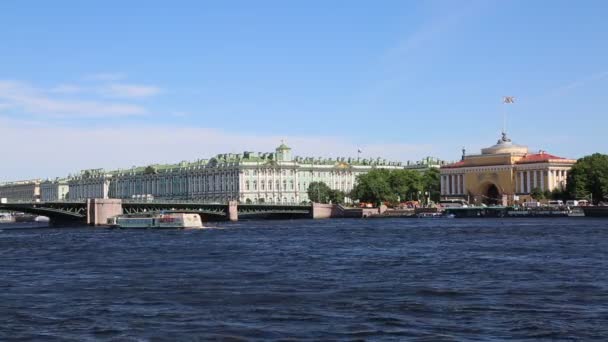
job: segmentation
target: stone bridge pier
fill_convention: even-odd
[[[95,198],[91,199],[87,199],[87,224],[95,226],[102,225],[107,225],[108,218],[119,215],[123,214],[122,201],[121,199],[106,199]]]
[[[227,215],[229,220],[233,222],[239,221],[238,220],[238,202],[236,201],[229,201],[228,204]]]

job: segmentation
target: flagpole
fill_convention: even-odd
[[[506,133],[507,117],[507,112],[506,105],[507,103],[503,101],[502,105],[503,109],[503,126],[502,133]]]
[[[503,127],[502,131],[503,135],[506,134],[507,130],[507,110],[506,105],[509,104],[513,104],[515,99],[513,96],[504,96],[503,99],[502,103],[503,107],[502,112],[503,110]]]

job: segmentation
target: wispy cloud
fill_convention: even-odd
[[[283,140],[294,149],[294,154],[302,156],[356,157],[358,147],[363,149],[362,157],[369,158],[379,157],[397,161],[416,160],[428,155],[434,155],[436,151],[435,146],[428,144],[403,144],[385,143],[361,144],[347,137],[333,136],[289,136],[244,134],[200,127],[147,125],[116,127],[81,127],[77,129],[57,124],[40,124],[0,118],[0,135],[6,141],[20,141],[20,152],[3,156],[3,167],[0,171],[0,180],[5,180],[35,177],[55,177],[75,172],[81,169],[101,167],[108,169],[125,168],[134,165],[142,165],[209,158],[219,153],[239,153],[245,151],[269,152],[274,150]],[[111,155],[93,153],[89,151],[99,151],[98,145],[101,140],[104,144],[103,151],[111,151]],[[36,136],[34,142],[23,138]],[[12,165],[5,170],[4,165]]]
[[[129,84],[113,83],[101,87],[100,90],[102,95],[109,97],[124,98],[144,98],[153,96],[158,95],[161,91],[160,87],[144,85]]]
[[[71,84],[60,84],[50,89],[49,90],[50,93],[65,94],[75,94],[83,92],[84,90],[82,86]]]
[[[90,74],[85,76],[84,79],[90,81],[94,81],[111,82],[118,81],[122,80],[126,78],[126,75],[123,73],[118,73],[115,72],[111,73],[96,73]]]
[[[454,3],[450,6],[440,5],[433,9],[430,18],[383,53],[381,56],[381,62],[398,63],[402,63],[405,56],[416,50],[422,49],[427,45],[440,40],[452,33],[452,31],[472,17],[478,14],[489,5],[486,1],[471,1],[464,4],[458,3]]]
[[[591,83],[608,78],[608,71],[601,71],[603,72],[598,72],[584,77],[550,91],[546,96],[551,97],[563,96],[566,95],[575,89],[580,88],[586,86]]]
[[[48,90],[37,88],[26,83],[12,81],[0,80],[0,101],[2,101],[10,108],[18,110],[31,115],[41,116],[64,117],[97,117],[142,115],[147,112],[145,108],[141,106],[133,104],[90,100],[84,100],[76,98],[72,99],[60,99],[50,96]]]

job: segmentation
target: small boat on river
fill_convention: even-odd
[[[122,215],[110,218],[107,223],[112,227],[123,228],[164,229],[171,228],[175,229],[184,228],[190,228],[195,229],[200,228],[204,228],[200,215],[191,213],[164,213],[162,214],[156,214]]]

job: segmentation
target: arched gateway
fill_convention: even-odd
[[[445,199],[463,198],[471,203],[491,205],[511,205],[531,200],[530,194],[534,188],[538,188],[542,191],[551,191],[556,188],[565,186],[567,175],[575,160],[558,157],[542,151],[535,153],[529,153],[527,146],[514,144],[504,132],[495,145],[482,149],[480,154],[467,155],[463,149],[462,159],[458,162],[441,167],[441,197]]]
[[[487,205],[498,205],[502,204],[502,195],[498,188],[495,184],[490,183],[485,187],[485,191],[483,191],[483,196],[481,202]]]

